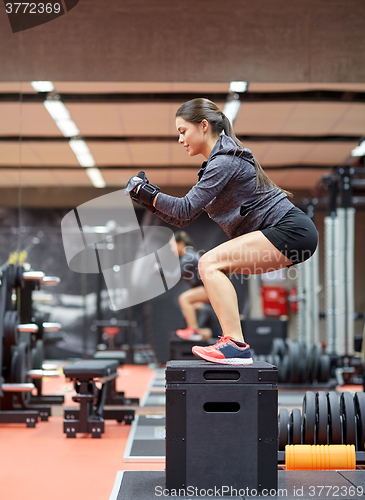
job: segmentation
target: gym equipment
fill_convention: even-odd
[[[201,489],[218,488],[229,485],[238,489],[243,487],[259,491],[277,489],[277,371],[275,367],[259,361],[245,367],[214,364],[203,361],[169,361],[166,366],[166,488],[170,490],[183,488],[190,485]]]
[[[41,405],[32,406],[31,401],[31,391],[36,388],[33,381],[39,380],[44,376],[59,375],[58,372],[43,370],[41,366],[36,369],[32,365],[32,358],[35,353],[32,349],[38,330],[37,325],[33,323],[33,318],[22,318],[21,312],[26,300],[21,300],[21,291],[25,288],[27,280],[40,280],[44,277],[44,273],[26,272],[23,266],[11,264],[2,269],[0,291],[0,422],[5,423],[21,422],[32,428],[38,421],[38,416],[42,420],[47,420],[50,413],[50,407]],[[40,354],[40,344],[38,344],[38,359]]]
[[[34,311],[33,304],[33,292],[38,290],[43,286],[57,286],[60,282],[59,277],[47,276],[42,272],[38,271],[24,271],[22,274],[23,286],[17,290],[17,305],[22,323],[28,324],[29,327],[27,331],[21,329],[20,339],[24,341],[30,345],[32,361],[32,372],[35,376],[33,382],[37,391],[36,395],[30,394],[29,403],[32,407],[38,408],[42,405],[55,405],[64,403],[64,396],[60,395],[46,395],[42,394],[42,384],[43,375],[54,376],[59,376],[58,372],[54,370],[43,371],[44,353],[44,348],[46,344],[53,343],[63,339],[63,334],[59,334],[61,327],[60,323],[47,322],[41,314]]]
[[[287,445],[285,448],[285,460],[286,470],[333,470],[356,469],[356,462],[355,445],[350,445]]]
[[[192,347],[195,345],[204,347],[215,344],[217,340],[216,338],[207,340],[208,341],[202,340],[194,341],[188,340],[184,340],[180,338],[172,331],[169,344],[169,360],[196,360],[197,358],[192,352]]]
[[[270,354],[272,346],[273,338],[279,338],[286,339],[287,335],[288,321],[276,318],[267,318],[263,319],[245,319],[241,321],[242,329],[244,334],[245,341],[253,347],[256,354]]]
[[[326,392],[322,391],[315,392],[307,391],[303,397],[302,416],[299,409],[293,409],[290,415],[287,409],[281,408],[278,415],[278,440],[279,462],[282,458],[281,452],[285,450],[287,445],[342,445],[353,445],[357,454],[356,459],[358,463],[365,463],[365,392],[359,392],[353,393],[345,392],[338,394],[333,391]]]
[[[117,370],[118,366],[118,361],[114,360],[81,360],[64,366],[63,371],[66,377],[74,381],[74,386],[77,394],[71,399],[80,404],[79,409],[65,409],[64,414],[64,425],[63,430],[68,438],[75,438],[77,433],[91,433],[93,438],[100,438],[102,433],[104,433],[104,420],[111,419],[130,425],[134,417],[134,409],[115,408],[109,409],[104,408],[107,386],[110,382],[118,376]],[[97,387],[96,383],[101,383],[101,389]]]
[[[324,384],[327,388],[337,385],[331,377],[331,359],[329,355],[323,353],[321,344],[308,345],[297,340],[285,339],[279,337],[273,339],[271,351],[269,355],[254,356],[254,358],[260,359],[274,365],[278,368],[278,380],[281,387],[285,387],[301,385],[311,385],[315,383],[317,387],[322,388]]]
[[[139,405],[139,398],[126,398],[123,391],[117,391],[116,386],[116,378],[113,378],[107,386],[105,400],[105,405],[123,405],[121,406]],[[106,350],[104,351],[99,351],[94,354],[93,358],[97,360],[114,360],[118,361],[120,367],[124,364],[128,355],[123,351],[112,351]]]

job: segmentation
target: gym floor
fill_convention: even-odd
[[[63,431],[63,406],[52,406],[52,415],[47,422],[38,422],[35,428],[28,428],[23,424],[0,424],[0,472],[1,498],[5,500],[65,500],[109,500],[118,471],[164,471],[165,466],[164,462],[124,462],[123,458],[130,430],[130,426],[107,420],[105,424],[105,432],[100,439],[93,439],[88,435],[78,434],[76,439],[67,439]],[[127,365],[119,369],[119,376],[117,380],[117,390],[125,392],[126,397],[138,397],[142,400],[154,376],[154,370],[146,365]],[[72,406],[73,384],[64,378],[61,363],[59,367],[60,377],[44,379],[43,394],[63,394],[65,398],[64,406]],[[296,394],[292,405],[284,392],[279,392],[279,407],[302,407],[297,403],[301,398],[301,393]],[[358,386],[347,386],[336,390],[355,392],[363,389]],[[148,414],[148,406],[137,408],[137,414]]]
[[[52,406],[52,415],[47,422],[38,422],[35,428],[28,428],[23,424],[0,424],[0,499],[5,500],[82,500],[108,500],[112,491],[117,472],[121,470],[141,470],[153,471],[164,470],[164,463],[123,463],[123,456],[131,426],[108,420],[105,423],[105,432],[100,439],[93,439],[88,435],[78,434],[76,439],[68,439],[63,432],[63,406]],[[127,365],[118,371],[117,390],[125,392],[126,397],[138,397],[142,399],[153,377],[153,370],[145,365]],[[72,383],[66,380],[60,367],[60,378],[44,378],[43,394],[63,394],[65,398],[64,406],[68,407],[74,405],[71,398],[75,394]]]

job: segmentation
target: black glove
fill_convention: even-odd
[[[149,210],[154,212],[153,201],[155,197],[160,190],[160,188],[152,184],[150,184],[144,172],[140,171],[137,176],[134,176],[130,178],[125,189],[125,195],[130,194],[131,198],[135,201]]]

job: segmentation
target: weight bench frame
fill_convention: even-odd
[[[109,384],[118,377],[117,371],[118,365],[118,361],[98,360],[81,360],[64,367],[64,373],[67,378],[73,380],[75,389],[77,393],[72,399],[79,404],[79,409],[65,409],[64,414],[64,432],[68,438],[75,438],[77,433],[90,433],[93,438],[100,438],[102,433],[104,433],[104,423],[105,419],[111,419],[116,420],[121,423],[130,424],[134,418],[134,410],[122,408],[105,409],[104,407]],[[97,382],[102,384],[100,389],[96,386]]]

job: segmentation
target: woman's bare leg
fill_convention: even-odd
[[[239,313],[236,291],[226,274],[258,274],[273,271],[290,265],[292,262],[279,251],[264,235],[260,230],[236,238],[224,243],[204,254],[199,261],[199,271],[209,300],[219,320],[224,335],[229,335],[235,340],[243,342],[243,337]]]
[[[196,312],[195,303],[199,302],[204,303],[210,302],[209,301],[207,294],[203,286],[199,286],[188,290],[184,292],[180,295],[178,300],[188,327],[194,329],[198,329],[197,316]]]

